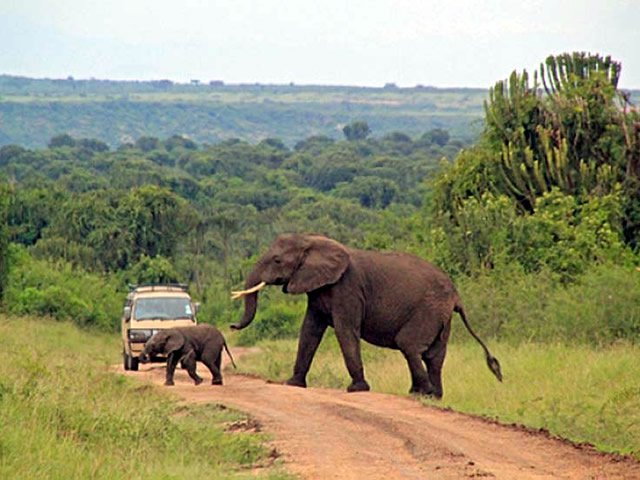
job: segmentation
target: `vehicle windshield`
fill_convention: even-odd
[[[188,298],[165,297],[156,297],[152,298],[141,298],[136,301],[134,311],[134,319],[139,320],[158,319],[162,320],[187,319],[193,320],[193,313],[191,304]]]

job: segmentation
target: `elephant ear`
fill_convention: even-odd
[[[287,286],[287,293],[307,293],[326,285],[336,283],[344,273],[349,265],[350,257],[345,247],[338,242],[325,237],[314,236],[309,238],[309,242],[305,249],[301,264],[291,278]]]
[[[165,353],[169,354],[174,351],[181,349],[184,345],[185,341],[184,335],[178,331],[173,331],[168,333],[166,342],[164,348]]]

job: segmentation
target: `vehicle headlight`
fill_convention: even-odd
[[[136,343],[145,343],[154,333],[154,331],[150,329],[129,329],[128,336],[130,341]]]

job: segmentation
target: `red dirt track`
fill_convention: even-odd
[[[196,388],[184,370],[176,370],[175,387],[164,387],[164,365],[150,365],[141,365],[139,372],[121,372],[167,389],[189,403],[217,403],[243,411],[258,421],[264,431],[273,437],[272,444],[283,457],[285,469],[305,479],[377,480],[416,479],[455,479],[479,477],[505,479],[640,479],[640,463],[630,458],[599,453],[587,446],[576,446],[543,433],[499,424],[459,413],[428,407],[414,399],[370,392],[350,393],[335,390],[315,388],[304,389],[268,383],[263,380],[234,374],[230,368],[224,371],[225,386],[211,386],[209,373],[205,366],[198,363],[198,372],[206,381]],[[233,348],[233,354],[237,361],[247,349]]]

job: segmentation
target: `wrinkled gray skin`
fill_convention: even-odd
[[[306,377],[318,346],[327,327],[333,326],[352,382],[347,391],[366,391],[370,388],[365,379],[360,349],[360,338],[374,345],[400,350],[407,361],[411,375],[411,392],[441,398],[443,394],[441,375],[454,310],[459,314],[470,333],[483,347],[489,368],[501,382],[502,376],[499,363],[469,326],[460,298],[450,278],[436,267],[418,257],[402,253],[385,253],[348,248],[334,240],[316,235],[295,235],[278,236],[269,249],[257,262],[244,283],[247,290],[263,281],[270,285],[281,285],[285,293],[307,293],[308,305],[299,336],[299,344],[293,375],[286,383],[295,386],[306,387]],[[256,313],[258,292],[245,296],[244,316],[240,322],[230,327],[241,330],[251,323]]]
[[[233,358],[220,331],[211,325],[203,324],[202,325],[174,328],[159,331],[146,342],[144,349],[140,356],[140,362],[147,363],[153,355],[167,355],[165,385],[169,386],[174,385],[173,377],[177,364],[181,361],[181,366],[187,370],[189,375],[198,386],[203,380],[196,372],[196,362],[200,361],[206,365],[212,374],[212,385],[222,385],[221,362],[222,348],[226,350],[234,366]]]

